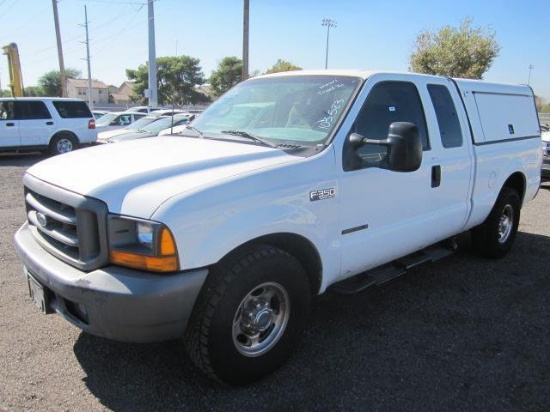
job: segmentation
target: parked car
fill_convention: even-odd
[[[92,110],[93,117],[97,120],[102,117],[106,114],[110,112],[106,110]]]
[[[145,113],[140,113],[122,112],[118,111],[116,112],[110,112],[106,114],[96,121],[96,126],[99,132],[105,130],[111,130],[123,128],[133,123],[137,120],[148,115]]]
[[[162,117],[166,115],[171,115],[175,113],[186,113],[179,110],[170,110],[159,110],[151,113],[146,116],[141,118],[133,123],[123,128],[112,129],[100,131],[98,134],[98,143],[105,143],[109,139],[116,136],[130,132],[134,132],[139,130]]]
[[[36,151],[49,152],[53,154],[59,154],[69,152],[83,145],[89,145],[96,142],[98,132],[95,128],[95,120],[86,102],[80,99],[60,98],[16,97],[18,98],[0,98],[0,151]]]
[[[134,106],[136,107],[129,108],[125,111],[130,112],[135,112],[148,114],[158,110],[163,110],[167,108],[163,107],[158,107],[140,106]]]
[[[183,124],[177,125],[171,125],[170,127],[159,132],[158,136],[177,134],[183,133],[186,129],[189,123],[194,120],[197,116],[197,115],[190,113],[189,112],[189,117],[188,122]]]
[[[138,139],[153,137],[158,136],[159,132],[173,126],[184,125],[188,123],[192,115],[188,114],[176,114],[172,116],[161,116],[160,118],[146,126],[136,131],[132,131],[109,138],[103,143],[116,143]]]

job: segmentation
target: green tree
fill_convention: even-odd
[[[158,103],[162,105],[174,105],[179,106],[187,104],[194,104],[208,102],[208,97],[196,90],[198,86],[204,83],[205,79],[200,66],[200,60],[187,56],[178,56],[176,57],[161,57],[156,59],[157,69],[157,81]],[[127,69],[126,72],[128,79],[135,81],[133,89],[134,93],[133,98],[137,100],[143,100],[144,90],[148,88],[148,80],[149,70],[148,65],[140,65],[137,70]]]
[[[436,33],[426,31],[419,34],[416,39],[416,49],[410,57],[410,65],[413,72],[474,79],[481,79],[483,75],[491,66],[493,61],[498,55],[500,48],[495,39],[495,33],[486,29],[472,27],[472,19],[468,19],[462,21],[460,28],[445,26]]]
[[[61,89],[61,80],[60,71],[50,71],[45,74],[38,79],[39,86],[42,90],[43,96],[58,97],[62,96]],[[81,78],[81,72],[75,69],[70,69],[65,69],[65,74],[66,78]]]
[[[547,104],[544,98],[543,98],[539,96],[535,95],[535,103],[537,110],[537,111],[541,112],[542,110]]]
[[[44,92],[42,87],[38,86],[29,86],[31,87],[26,87],[24,88],[24,92],[25,96],[30,97],[35,96],[37,97],[44,96]]]
[[[229,57],[225,57],[219,64],[217,69],[213,71],[209,79],[213,95],[216,96],[220,96],[242,80],[242,60],[236,57],[233,56]]]
[[[278,59],[276,63],[264,73],[267,74],[281,72],[287,71],[302,70],[302,68],[282,59]]]

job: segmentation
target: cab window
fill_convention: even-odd
[[[387,138],[390,125],[395,122],[410,122],[417,126],[423,145],[424,152],[430,148],[425,117],[421,100],[417,89],[414,83],[398,81],[388,81],[376,84],[372,89],[367,98],[355,122],[351,132],[373,140],[383,140]],[[387,146],[363,145],[359,150],[344,150],[344,156],[349,157],[344,159],[344,170],[354,170],[369,167],[383,167],[385,163],[387,154]]]
[[[432,85],[428,85],[428,91],[434,107],[436,115],[442,143],[444,148],[448,148],[461,147],[463,143],[463,138],[457,112],[454,103],[447,87],[440,85],[430,84]]]

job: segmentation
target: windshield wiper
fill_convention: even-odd
[[[187,130],[190,130],[196,133],[200,138],[204,138],[204,136],[202,132],[198,129],[192,126],[188,125],[184,128]]]
[[[232,135],[233,135],[245,138],[261,144],[268,147],[274,148],[278,147],[277,146],[270,142],[260,137],[251,134],[245,131],[235,130],[226,130],[220,132],[225,134]]]

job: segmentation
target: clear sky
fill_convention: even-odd
[[[458,27],[463,19],[472,17],[474,26],[492,29],[502,50],[485,76],[485,80],[512,83],[530,83],[536,93],[550,103],[550,32],[546,23],[550,8],[549,0],[464,0],[460,1],[362,0],[250,0],[250,72],[264,71],[281,58],[305,69],[324,69],[327,31],[321,24],[324,17],[335,20],[338,27],[330,29],[329,68],[407,71],[417,34],[423,31],[436,31],[446,25]],[[58,6],[65,67],[79,70],[87,78],[84,10],[86,5],[88,14],[92,78],[117,86],[126,80],[125,69],[135,69],[148,60],[147,0],[59,0]],[[205,77],[209,76],[225,56],[242,57],[242,30],[243,0],[155,0],[156,57],[186,55],[199,59]],[[15,42],[20,50],[24,86],[37,85],[38,78],[48,71],[59,69],[52,5],[52,0],[0,0],[0,46]],[[9,79],[7,56],[0,56],[0,84],[5,90]]]

